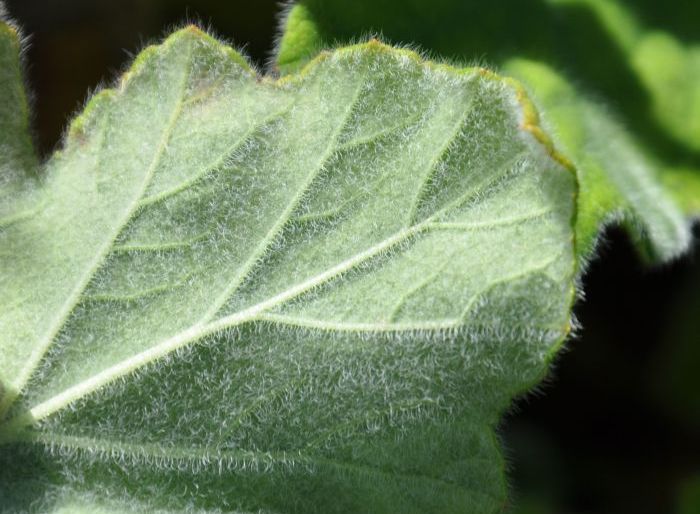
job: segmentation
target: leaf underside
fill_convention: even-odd
[[[371,42],[323,54],[295,76],[278,81],[257,77],[234,51],[190,26],[142,53],[116,89],[99,92],[71,126],[63,148],[38,171],[27,161],[3,153],[0,234],[0,509],[6,512],[499,512],[506,503],[502,461],[493,430],[512,398],[535,383],[568,332],[576,263],[573,231],[576,178],[537,124],[536,114],[519,85],[479,69],[460,70],[424,62],[413,53]],[[17,35],[5,25],[0,33],[1,58],[16,59]],[[18,66],[0,68],[3,87],[19,87]],[[1,120],[25,119],[14,135],[25,133],[26,118],[0,110]]]
[[[501,512],[507,504],[503,465],[493,430],[512,398],[538,382],[567,333],[575,282],[605,223],[623,223],[644,256],[663,261],[682,253],[690,240],[686,216],[700,213],[697,50],[660,31],[648,32],[618,3],[593,0],[554,0],[517,4],[496,14],[487,5],[436,0],[426,12],[424,2],[403,1],[399,17],[393,0],[341,4],[304,0],[289,13],[277,60],[282,73],[298,72],[278,81],[256,76],[238,54],[191,26],[173,34],[161,46],[146,48],[115,89],[98,93],[71,126],[63,149],[38,168],[27,133],[27,108],[21,81],[16,30],[0,23],[0,314],[0,512]],[[445,55],[485,55],[524,83],[547,116],[542,123],[521,85],[477,68],[458,70],[373,41],[313,56],[330,43],[377,31],[396,41],[416,41]],[[579,93],[582,87],[619,108],[619,118]],[[576,36],[594,30],[599,48],[581,48]],[[502,39],[503,16],[519,23]],[[643,94],[651,102],[648,111],[635,110]],[[519,8],[536,24],[520,24]],[[567,70],[576,87],[552,68]],[[443,26],[438,36],[420,27]]]

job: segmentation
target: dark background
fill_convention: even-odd
[[[683,260],[652,269],[643,266],[622,231],[608,230],[598,256],[583,279],[585,299],[578,302],[574,312],[582,327],[568,343],[546,383],[528,397],[520,400],[502,425],[501,435],[509,463],[514,503],[519,514],[589,513],[700,514],[700,267],[697,238],[694,252]],[[61,132],[71,117],[80,110],[90,91],[110,83],[139,49],[186,21],[195,21],[241,48],[263,70],[273,47],[280,5],[273,0],[239,1],[196,0],[9,0],[6,7],[31,39],[25,55],[29,89],[33,92],[35,138],[42,154],[47,155],[60,144]],[[657,15],[646,11],[646,22],[653,26]]]

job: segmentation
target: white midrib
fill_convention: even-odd
[[[184,93],[191,65],[187,64],[184,69],[181,93],[178,97],[155,153],[144,176],[141,186],[124,210],[119,222],[114,225],[114,229],[104,241],[68,296],[49,326],[42,341],[35,346],[18,375],[14,387],[15,392],[4,396],[0,402],[0,417],[5,412],[23,390],[39,362],[75,307],[88,284],[102,264],[109,253],[121,231],[138,209],[140,200],[144,195],[166,148],[174,126],[182,110]],[[194,50],[191,48],[186,61],[190,61]]]
[[[7,430],[38,421],[115,380],[155,361],[186,345],[218,332],[260,319],[263,313],[290,300],[347,272],[363,262],[376,256],[428,228],[428,221],[405,229],[327,270],[265,300],[248,308],[213,321],[197,323],[186,330],[112,366],[71,387],[28,410],[29,417],[24,414],[7,423]]]
[[[110,367],[71,387],[30,409],[29,413],[33,421],[38,421],[61,409],[72,402],[92,393],[109,383],[157,360],[184,346],[210,335],[254,321],[266,321],[284,323],[287,318],[266,312],[321,285],[348,272],[360,264],[405,241],[425,230],[431,229],[432,217],[419,224],[403,230],[327,270],[293,286],[263,301],[248,308],[210,322],[199,322],[188,329]],[[464,315],[448,323],[429,323],[422,325],[403,325],[392,323],[381,327],[369,324],[348,324],[344,329],[381,331],[390,330],[428,330],[456,328],[463,319]],[[504,279],[506,281],[544,269],[556,261],[558,254],[545,262]],[[309,321],[309,328],[328,328],[324,325]],[[11,421],[8,426],[14,425]]]
[[[47,399],[9,421],[0,431],[11,434],[24,426],[43,419],[73,402],[94,392],[102,387],[187,345],[210,335],[254,321],[274,321],[268,311],[347,272],[362,263],[430,228],[443,209],[438,211],[420,223],[402,229],[386,239],[330,268],[291,287],[255,305],[218,319],[212,319],[219,311],[231,294],[244,280],[282,228],[310,185],[331,154],[345,123],[340,123],[336,128],[318,165],[306,178],[300,189],[279,218],[258,245],[250,258],[233,280],[217,298],[205,315],[197,322],[185,330],[160,342],[146,350],[121,361]],[[355,96],[348,106],[343,121],[347,120],[362,89],[358,87]],[[167,144],[167,138],[164,138],[159,152],[154,159],[154,163]],[[172,122],[177,118],[174,112]]]
[[[315,168],[306,178],[300,188],[232,281],[218,296],[200,320],[184,331],[112,366],[71,387],[43,402],[8,422],[5,427],[6,432],[13,427],[42,419],[72,402],[94,391],[118,378],[162,357],[182,346],[225,328],[230,328],[255,319],[260,313],[342,273],[364,260],[416,232],[417,226],[403,231],[366,250],[328,270],[254,306],[214,321],[212,319],[249,274],[288,220],[301,199],[333,153],[339,137],[346,125],[360,97],[365,82],[360,81],[329,140],[328,145]],[[143,195],[162,153],[167,146],[169,135],[182,106],[182,94],[178,106],[173,113],[160,145],[146,176],[141,194],[137,195],[122,226],[139,206],[139,200]],[[113,244],[113,237],[102,248],[104,255],[100,254],[84,280],[74,292],[71,305],[66,309],[69,313],[79,298],[82,291]],[[28,365],[27,380],[36,364]],[[46,344],[36,359],[36,363],[44,355]],[[60,329],[61,320],[56,329]]]

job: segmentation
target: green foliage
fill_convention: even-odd
[[[524,82],[545,115],[556,143],[577,167],[581,187],[577,232],[579,254],[584,260],[591,256],[600,225],[623,220],[645,255],[665,259],[682,252],[688,243],[681,212],[661,189],[663,183],[687,215],[700,213],[700,57],[700,49],[694,45],[686,46],[666,32],[646,30],[621,3],[595,0],[535,0],[502,4],[437,0],[433,2],[381,0],[346,3],[302,0],[288,15],[277,58],[282,73],[294,70],[311,55],[332,43],[350,40],[362,34],[379,33],[394,42],[414,42],[443,56],[470,59],[480,56],[498,64],[504,72]],[[594,101],[587,100],[580,90],[590,92],[619,109],[622,123]],[[578,87],[571,86],[555,69],[564,71]],[[685,9],[667,9],[683,17]]]
[[[9,512],[31,505],[42,511],[89,509],[244,510],[268,509],[284,512],[493,512],[506,502],[501,460],[492,431],[513,395],[530,387],[545,371],[546,362],[568,332],[574,267],[571,223],[576,182],[532,119],[532,107],[517,85],[478,69],[458,70],[421,61],[418,56],[373,42],[322,55],[298,76],[277,82],[256,77],[233,51],[191,27],[173,34],[162,46],[145,49],[116,89],[100,92],[71,126],[63,149],[43,166],[41,186],[33,189],[34,210],[14,216],[0,232],[1,331],[4,420],[0,426],[4,507]]]
[[[585,259],[594,253],[596,239],[602,225],[612,222],[623,222],[644,255],[663,260],[669,259],[683,252],[690,241],[686,223],[680,210],[662,188],[652,166],[622,127],[600,106],[583,98],[559,75],[546,66],[535,62],[513,59],[506,63],[505,70],[529,85],[538,103],[547,107],[547,121],[560,146],[576,165],[580,187],[576,230],[579,254]]]
[[[0,21],[0,174],[0,509],[5,512],[501,512],[507,503],[503,461],[493,431],[513,398],[538,383],[571,327],[570,314],[580,262],[590,256],[602,223],[625,222],[646,254],[663,260],[680,254],[689,242],[687,221],[660,183],[653,158],[600,106],[581,97],[537,52],[553,52],[545,33],[528,26],[510,36],[523,48],[519,58],[503,53],[504,70],[524,80],[548,117],[542,122],[522,85],[479,68],[455,69],[373,41],[323,53],[306,63],[325,42],[375,28],[367,12],[388,24],[391,3],[354,2],[343,9],[348,28],[332,32],[334,4],[309,1],[291,11],[278,62],[288,76],[279,80],[257,76],[237,53],[192,26],[174,33],[162,45],[145,49],[115,88],[97,93],[70,127],[61,150],[37,166],[27,134],[27,109],[21,82],[16,31]],[[402,16],[390,18],[409,40],[435,41],[434,49],[457,48],[465,37],[496,42],[497,34],[417,27]],[[677,184],[682,207],[695,212],[693,161],[678,161],[662,180]],[[694,153],[691,124],[664,140]],[[434,16],[464,14],[449,1],[436,0]],[[418,3],[407,2],[404,12],[417,14]],[[681,127],[672,115],[656,122]],[[602,86],[623,88],[612,77]]]
[[[32,175],[37,165],[29,135],[27,102],[22,84],[19,59],[20,49],[20,38],[16,29],[9,24],[0,22],[0,93],[0,156],[0,220],[0,229],[15,216],[20,215],[28,206],[21,207],[33,186]],[[3,14],[2,3],[0,5],[0,18]]]

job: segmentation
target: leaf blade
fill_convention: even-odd
[[[220,494],[236,508],[311,511],[391,510],[399,502],[409,511],[496,511],[505,502],[500,459],[491,432],[511,396],[533,383],[566,333],[573,292],[572,228],[574,177],[532,133],[520,90],[488,73],[428,65],[414,55],[373,42],[322,56],[295,80],[258,83],[226,48],[187,28],[139,59],[143,83],[134,71],[121,91],[103,94],[73,126],[66,149],[47,166],[68,181],[77,168],[103,170],[95,162],[115,164],[94,190],[105,195],[104,181],[124,182],[135,168],[150,178],[135,181],[127,222],[38,367],[9,421],[3,422],[7,485],[22,452],[57,471],[42,480],[37,506],[103,494],[106,502],[145,502],[151,508],[179,510],[188,502],[210,509],[225,477],[237,486]],[[141,95],[162,90],[162,64],[187,75],[186,96],[159,118],[161,131],[144,126]],[[283,455],[279,474],[243,461],[219,468],[231,448]],[[169,498],[170,484],[191,484],[194,479],[211,484],[211,494]],[[182,72],[183,40],[198,53],[189,71]],[[96,138],[98,158],[85,165],[83,146]],[[178,476],[178,447],[193,452]],[[407,481],[418,489],[413,497],[402,497]],[[55,236],[65,238],[83,226],[74,224]],[[142,144],[144,131],[155,132],[154,144]],[[292,457],[301,454],[308,466],[294,467]],[[23,407],[39,425],[31,431]],[[125,126],[135,132],[119,142]]]

